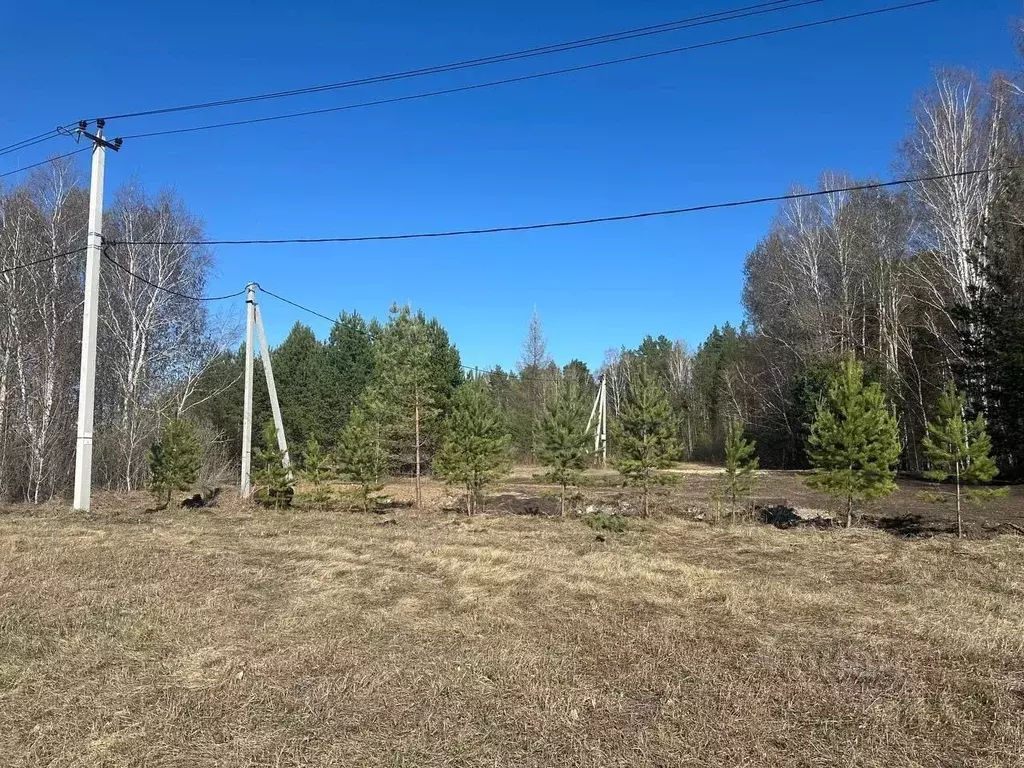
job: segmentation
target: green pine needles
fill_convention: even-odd
[[[149,453],[149,461],[151,477],[149,487],[163,507],[168,507],[174,491],[187,491],[197,483],[203,458],[202,449],[194,428],[190,423],[181,419],[171,419],[165,426],[160,441],[153,444]]]
[[[962,501],[965,496],[967,501],[981,501],[1005,493],[1005,489],[993,490],[974,490],[963,494],[961,486],[991,481],[998,473],[998,468],[990,454],[992,446],[984,416],[980,414],[973,420],[965,419],[965,396],[957,390],[955,383],[950,380],[939,399],[935,421],[928,424],[928,433],[921,443],[932,469],[924,475],[941,483],[950,480],[954,481],[958,537],[963,538]]]
[[[730,503],[731,522],[735,523],[737,504],[752,493],[758,460],[755,454],[755,443],[744,438],[743,423],[738,419],[731,419],[727,425],[725,445],[725,475],[722,489],[726,500]]]
[[[302,477],[313,486],[309,496],[309,503],[314,509],[321,510],[329,509],[333,503],[333,493],[328,482],[332,473],[332,468],[330,464],[329,455],[314,436],[307,440],[303,453]]]
[[[657,470],[670,467],[680,456],[681,448],[676,439],[675,423],[667,393],[645,366],[640,366],[632,378],[625,402],[615,428],[618,458],[613,462],[628,484],[641,490],[643,516],[649,515],[649,499],[651,486],[665,482],[665,478],[656,474]]]
[[[272,422],[267,422],[263,429],[263,447],[254,451],[260,466],[255,474],[256,486],[255,497],[262,505],[278,509],[290,507],[294,494],[294,482],[291,470],[284,465],[285,454],[278,446],[276,428]]]
[[[561,487],[561,516],[566,515],[566,498],[568,486],[578,484],[582,472],[591,460],[590,437],[587,431],[587,405],[578,384],[572,380],[566,380],[562,384],[541,422],[537,443],[537,456],[542,465],[548,467],[547,478]]]
[[[388,454],[385,442],[384,431],[379,422],[372,419],[365,407],[360,406],[353,411],[341,436],[338,451],[339,470],[345,479],[359,484],[363,511],[368,512],[373,502],[371,495],[383,489],[382,480],[388,468]]]
[[[455,392],[452,412],[447,421],[444,440],[435,458],[433,469],[435,474],[452,484],[465,487],[468,513],[472,514],[482,508],[484,487],[507,473],[511,465],[509,448],[511,441],[507,425],[484,382],[480,380],[470,380],[461,385]]]
[[[894,466],[898,463],[901,451],[897,420],[887,405],[884,393],[877,383],[865,384],[863,367],[854,357],[843,360],[840,370],[832,378],[826,396],[819,405],[811,429],[808,452],[813,468],[813,474],[807,485],[844,500],[847,527],[851,527],[855,503],[884,497],[896,490]]]

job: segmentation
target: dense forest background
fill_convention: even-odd
[[[610,416],[614,421],[641,366],[651,372],[668,392],[684,458],[713,461],[721,457],[726,424],[738,417],[756,440],[762,467],[804,468],[809,423],[829,377],[849,353],[864,361],[870,379],[881,384],[898,417],[906,471],[927,469],[919,445],[945,383],[952,377],[966,391],[971,412],[987,414],[999,466],[1008,476],[1020,476],[1024,445],[1024,141],[1021,92],[1013,77],[998,75],[986,83],[970,72],[944,69],[913,104],[911,127],[893,157],[896,176],[931,179],[915,184],[851,190],[875,183],[835,170],[823,170],[814,195],[781,205],[768,232],[745,258],[744,323],[717,327],[695,350],[656,328],[634,348],[610,350],[597,371],[576,359],[559,366],[548,354],[539,316],[532,317],[516,371],[466,369],[440,321],[397,305],[382,321],[342,312],[325,340],[300,322],[271,354],[287,436],[298,457],[311,437],[331,449],[356,408],[388,416],[393,473],[408,472],[414,452],[430,464],[456,389],[468,378],[485,378],[511,429],[517,459],[533,459],[540,420],[562,383],[572,378],[591,398],[605,376]],[[146,453],[169,417],[184,417],[198,426],[205,448],[205,482],[226,484],[236,473],[241,440],[243,351],[235,311],[222,318],[189,297],[202,294],[213,264],[212,252],[192,246],[115,245],[103,268],[94,482],[108,488],[133,489],[147,482]],[[41,260],[85,245],[87,192],[82,176],[69,163],[56,161],[0,195],[0,498],[39,501],[67,493],[73,474],[84,254]],[[112,241],[201,241],[204,226],[172,192],[148,193],[135,181],[117,192],[106,214],[105,230]],[[266,390],[256,386],[256,423],[270,417]]]

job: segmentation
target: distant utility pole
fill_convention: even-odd
[[[87,255],[85,275],[78,418],[73,506],[75,510],[88,511],[90,507],[95,396],[95,381],[97,346],[99,288],[101,256],[105,149],[118,151],[123,143],[120,138],[110,142],[103,138],[104,120],[96,120],[96,135],[86,131],[87,123],[83,120],[79,125],[77,138],[85,137],[93,142],[90,190],[90,201],[87,240]]]
[[[601,465],[605,468],[607,461],[607,409],[606,386],[606,376],[602,374],[599,385],[599,389],[588,420],[586,432],[590,432],[591,427],[595,426],[594,443],[594,450],[595,456],[600,450],[601,456]],[[598,422],[594,425],[596,415]]]
[[[283,467],[290,469],[290,460],[283,422],[273,374],[271,358],[260,311],[256,298],[256,283],[248,283],[247,288],[246,311],[246,349],[244,402],[240,493],[243,498],[248,498],[252,493],[251,472],[253,389],[254,381],[254,330],[259,339],[260,350],[276,431],[278,446],[283,458]]]

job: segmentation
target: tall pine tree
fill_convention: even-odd
[[[884,393],[877,383],[865,384],[863,366],[852,355],[843,361],[841,368],[831,381],[827,396],[819,405],[811,430],[808,452],[814,471],[807,485],[840,498],[844,501],[847,528],[851,527],[855,503],[886,496],[896,490],[894,468],[900,457],[901,449],[896,418],[888,407]]]
[[[577,382],[571,379],[566,379],[548,408],[544,419],[541,423],[538,440],[538,461],[549,469],[547,477],[561,486],[561,515],[565,517],[567,487],[577,483],[590,458],[590,436],[587,430],[587,404]]]
[[[676,427],[667,393],[647,368],[641,365],[635,371],[618,421],[614,423],[617,457],[614,464],[630,485],[641,489],[643,512],[645,518],[649,513],[649,499],[651,486],[665,480],[655,471],[669,467],[680,457],[681,449],[676,437]]]
[[[924,452],[933,468],[924,474],[931,479],[941,482],[952,479],[955,485],[955,497],[958,537],[963,538],[962,501],[962,486],[991,481],[999,472],[990,454],[991,441],[987,433],[986,422],[983,415],[979,414],[972,420],[965,419],[966,397],[958,391],[954,382],[950,381],[939,399],[936,417],[927,427],[928,433],[922,443]],[[984,499],[987,494],[983,492],[974,492],[968,497],[974,500]]]
[[[466,492],[468,514],[472,514],[483,506],[483,489],[496,479],[506,474],[511,465],[509,453],[510,438],[508,427],[483,380],[475,379],[463,383],[455,393],[452,412],[446,422],[445,437],[434,463],[434,472],[449,482],[463,486]]]
[[[383,426],[393,467],[400,472],[411,470],[415,478],[417,507],[422,506],[421,478],[438,442],[443,419],[451,401],[451,394],[461,377],[458,353],[448,340],[447,334],[436,320],[428,322],[421,312],[414,314],[409,307],[393,306],[388,322],[381,331],[374,345],[374,373],[364,401],[370,411],[371,418]]]

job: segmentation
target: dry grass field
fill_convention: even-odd
[[[388,515],[254,510],[228,500],[214,510],[143,513],[148,498],[103,498],[87,519],[59,509],[8,508],[0,513],[0,758],[3,766],[197,766],[963,766],[1024,766],[1024,538],[1007,535],[961,542],[948,537],[906,538],[876,529],[782,531],[762,525],[713,526],[667,514],[632,523],[628,532],[599,534],[576,520],[506,514],[467,517],[444,511],[391,510]],[[433,486],[427,497],[442,508],[446,496]]]

